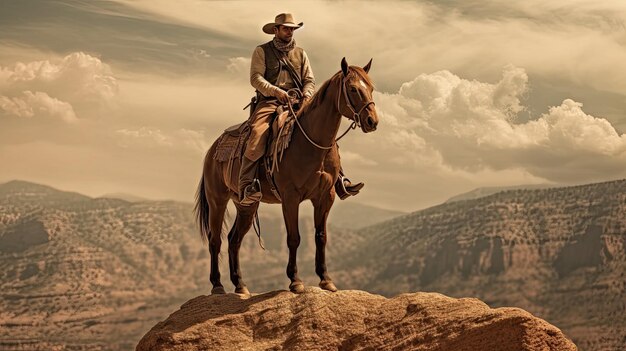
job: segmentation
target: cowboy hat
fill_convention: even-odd
[[[273,29],[276,25],[277,26],[281,25],[294,28],[299,28],[303,26],[303,22],[296,24],[292,14],[290,13],[281,13],[275,17],[275,21],[271,23],[268,23],[263,26],[263,32],[270,34],[274,34]]]

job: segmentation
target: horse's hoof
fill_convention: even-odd
[[[324,290],[335,292],[338,290],[332,281],[328,280],[324,280],[319,283],[319,287]]]
[[[293,282],[295,283],[291,283],[289,287],[291,292],[298,294],[305,292],[304,285],[302,282]]]
[[[246,295],[250,295],[250,293],[247,287],[245,286],[244,286],[240,288],[239,287],[235,289],[235,293],[238,294]]]
[[[211,290],[211,294],[213,295],[218,294],[226,294],[226,292],[223,286],[216,286]]]

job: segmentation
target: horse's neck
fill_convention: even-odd
[[[310,139],[319,145],[325,147],[333,144],[340,126],[342,117],[336,106],[338,90],[334,85],[329,87],[325,99],[316,106],[307,111],[305,114],[301,115],[299,120],[304,130]],[[304,141],[309,144],[318,151],[325,154],[326,150],[321,149],[314,146],[308,140]],[[298,132],[297,137],[305,138],[307,137]]]
[[[285,179],[298,189],[304,188],[314,173],[320,170],[329,154],[338,155],[336,152],[329,153],[329,150],[316,147],[308,138],[319,145],[325,147],[333,146],[341,121],[341,114],[337,111],[336,104],[338,89],[330,86],[325,95],[324,100],[309,109],[299,117],[299,122],[306,135],[296,125],[289,146],[285,151],[284,158],[281,164],[282,169],[288,169],[288,171],[279,173],[279,184]]]

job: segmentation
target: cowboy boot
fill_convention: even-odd
[[[261,200],[262,195],[260,187],[260,181],[255,177],[257,168],[257,161],[253,161],[244,156],[241,159],[241,164],[239,178],[239,196],[240,204],[244,206],[249,206]]]
[[[356,196],[364,186],[364,182],[361,182],[354,184],[346,177],[344,173],[342,168],[340,168],[339,176],[335,184],[335,190],[337,195],[338,195],[342,201],[350,196]]]

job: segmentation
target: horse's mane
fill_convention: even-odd
[[[308,102],[306,102],[298,112],[298,118],[303,114],[308,113],[312,109],[321,105],[331,84],[334,83],[338,84],[337,82],[342,79],[343,74],[341,70],[336,73],[329,79],[322,84],[319,89],[312,97]],[[364,81],[371,86],[374,86],[373,83],[367,74],[361,67],[353,66],[349,66],[348,72],[348,76],[355,74]]]

